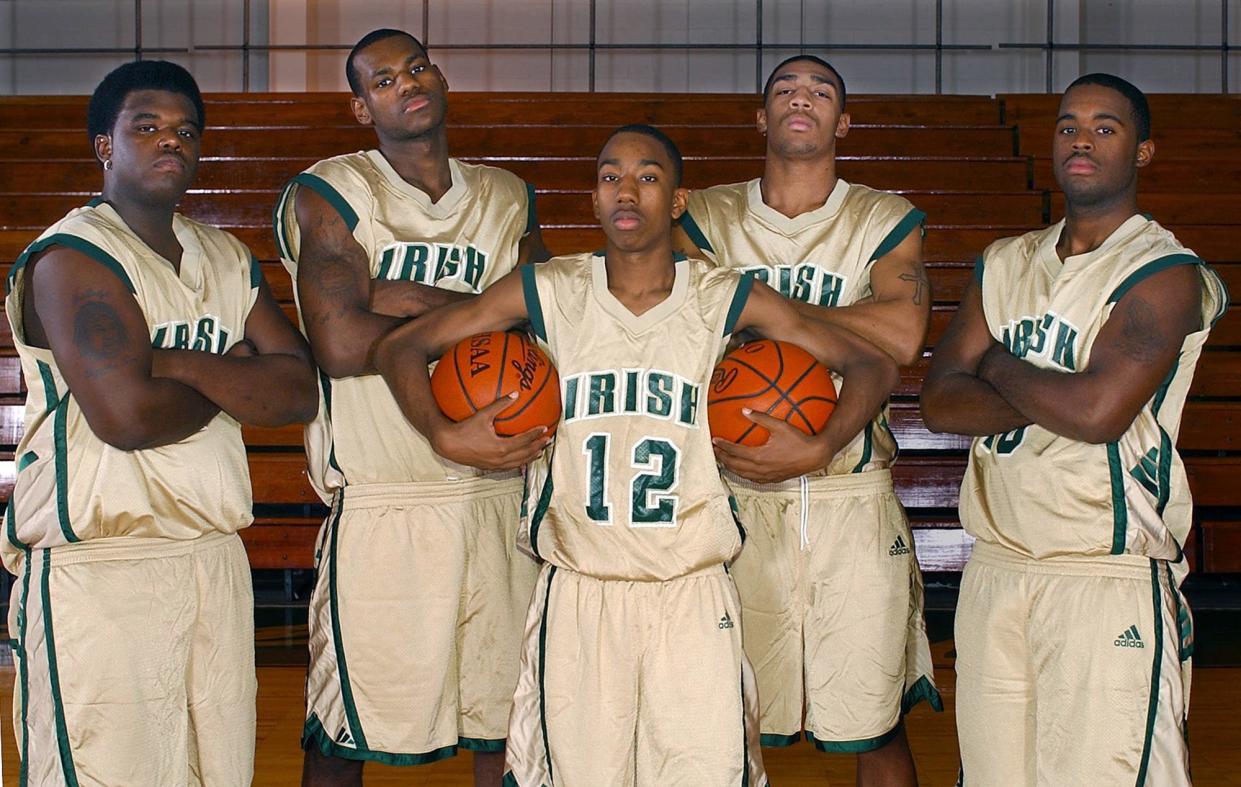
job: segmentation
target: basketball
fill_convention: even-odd
[[[768,439],[769,431],[748,419],[742,412],[743,407],[769,415],[791,424],[807,434],[816,435],[826,424],[837,402],[837,392],[829,371],[805,350],[793,344],[771,340],[749,342],[727,354],[713,370],[708,395],[708,419],[712,436],[749,446],[763,445]]]
[[[538,426],[545,426],[554,431],[561,412],[560,386],[557,371],[543,352],[523,334],[498,331],[478,334],[462,340],[440,359],[431,376],[432,392],[442,412],[453,421],[461,421],[500,398],[516,391],[520,395],[494,420],[495,431],[502,436],[513,436]]]

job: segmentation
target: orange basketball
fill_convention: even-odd
[[[806,351],[793,344],[770,340],[749,342],[727,354],[713,370],[708,397],[708,418],[712,436],[749,446],[763,445],[767,440],[770,432],[742,415],[743,407],[783,420],[811,435],[817,434],[826,425],[837,401],[837,392],[829,371]]]
[[[503,436],[513,436],[538,426],[545,426],[554,431],[561,412],[560,386],[557,371],[543,352],[523,334],[498,332],[476,334],[461,341],[442,357],[431,376],[432,392],[442,412],[453,421],[461,421],[500,398],[516,391],[519,395],[510,406],[501,411],[494,423],[496,432]]]

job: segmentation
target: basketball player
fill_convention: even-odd
[[[272,427],[314,417],[314,378],[305,342],[277,307],[250,252],[233,236],[173,212],[195,177],[205,119],[199,89],[188,72],[171,62],[148,61],[125,64],[104,77],[89,101],[88,133],[103,170],[103,196],[69,212],[26,249],[9,275],[6,310],[29,390],[15,489],[8,505],[2,550],[5,566],[18,576],[9,611],[17,670],[14,712],[24,785],[250,785],[255,741],[255,688],[252,585],[246,554],[236,532],[253,520],[250,481],[240,422]]]
[[[450,159],[446,138],[447,84],[415,37],[385,28],[361,38],[345,64],[356,119],[376,129],[378,149],[326,159],[293,179],[277,206],[275,230],[282,258],[295,280],[301,322],[321,372],[320,414],[305,434],[312,481],[332,510],[319,535],[317,583],[311,601],[304,784],[359,784],[365,760],[410,766],[452,756],[459,747],[475,751],[475,777],[479,784],[499,784],[507,721],[518,670],[521,628],[538,567],[515,547],[522,486],[519,472],[486,473],[443,459],[408,425],[370,361],[377,340],[428,308],[470,298],[529,257],[545,258],[535,218],[532,188],[506,171]]]
[[[929,427],[974,436],[961,495],[961,523],[977,540],[964,574],[956,620],[958,729],[965,785],[1103,784],[1189,785],[1186,733],[1192,646],[1191,616],[1178,587],[1187,570],[1181,550],[1191,525],[1192,506],[1183,464],[1174,446],[1191,377],[1211,324],[1227,309],[1227,294],[1217,275],[1163,227],[1137,210],[1137,174],[1154,156],[1147,99],[1135,86],[1110,74],[1089,74],[1071,83],[1060,104],[1052,152],[1053,171],[1066,199],[1066,218],[1046,229],[995,242],[981,255],[956,317],[936,350],[921,399]]]
[[[716,467],[705,420],[706,385],[732,333],[746,328],[800,344],[847,378],[833,419],[816,439],[823,460],[864,424],[897,378],[894,362],[850,333],[803,317],[773,291],[738,272],[673,257],[670,223],[684,211],[680,153],[663,133],[648,126],[626,126],[613,133],[598,157],[593,203],[608,240],[605,252],[564,257],[508,275],[476,300],[438,310],[382,340],[375,359],[410,421],[444,454],[466,464],[500,468],[530,464],[521,538],[525,548],[545,561],[527,621],[525,649],[509,734],[507,783],[521,785],[764,785],[748,663],[740,650],[738,601],[724,565],[738,553],[743,535]],[[547,439],[524,443],[496,436],[486,411],[455,425],[440,415],[430,392],[425,363],[468,334],[511,327],[527,319],[559,372],[565,408],[550,451],[535,458]]]
[[[901,719],[921,699],[940,710],[923,619],[921,576],[907,519],[893,489],[890,468],[897,454],[884,400],[842,450],[823,462],[798,430],[760,414],[750,416],[773,433],[766,445],[752,448],[716,440],[750,538],[732,570],[743,606],[745,646],[757,672],[764,746],[795,744],[803,730],[821,751],[857,754],[859,784],[916,784],[916,774]],[[920,357],[929,316],[931,294],[922,263],[921,226],[924,215],[903,198],[847,182],[836,176],[836,142],[849,131],[845,84],[836,69],[817,57],[802,55],[785,60],[769,76],[756,126],[766,138],[765,168],[761,179],[692,192],[681,224],[679,247],[758,277],[786,297],[805,316],[853,331],[907,366]]]

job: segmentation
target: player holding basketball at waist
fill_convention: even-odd
[[[362,37],[345,62],[354,116],[377,131],[378,149],[321,160],[291,181],[277,206],[275,233],[284,263],[295,280],[300,318],[320,370],[320,414],[305,434],[311,481],[332,510],[318,537],[316,586],[310,607],[310,662],[304,732],[305,784],[360,784],[364,760],[410,766],[452,756],[458,747],[473,750],[476,784],[498,785],[512,692],[516,683],[522,618],[536,578],[537,565],[514,547],[522,489],[518,473],[489,474],[444,459],[408,425],[370,361],[378,338],[433,306],[470,298],[528,259],[545,257],[535,217],[532,188],[507,171],[451,159],[447,142],[447,84],[419,41],[399,30],[381,29]]]
[[[940,710],[923,619],[921,577],[906,516],[894,493],[889,469],[897,454],[885,399],[867,414],[871,417],[838,451],[824,457],[818,444],[788,425],[757,413],[752,418],[771,431],[769,442],[753,449],[716,440],[750,538],[732,569],[743,604],[745,650],[757,668],[764,745],[790,745],[803,731],[822,751],[858,754],[859,784],[915,784],[917,778],[900,719],[911,706],[924,698]],[[814,56],[795,56],[778,65],[768,80],[756,127],[766,138],[765,168],[761,179],[692,192],[675,236],[678,248],[764,280],[808,319],[848,329],[889,354],[898,364],[912,364],[920,355],[929,317],[930,293],[922,262],[921,213],[903,198],[840,180],[835,171],[836,141],[849,131],[844,81],[833,67]]]
[[[706,424],[706,387],[731,334],[746,328],[799,344],[847,377],[834,418],[818,437],[825,455],[862,427],[897,377],[893,361],[849,333],[803,317],[771,289],[734,271],[673,257],[671,223],[684,209],[680,153],[664,134],[647,126],[627,126],[613,133],[599,156],[593,202],[608,241],[604,252],[563,257],[507,276],[474,301],[447,307],[391,334],[377,349],[376,362],[406,414],[441,454],[468,464],[499,469],[529,463],[521,538],[528,550],[546,560],[529,614],[521,674],[509,731],[506,780],[521,787],[599,785],[763,785],[751,674],[740,646],[738,601],[724,564],[738,553],[743,537],[716,466]],[[526,320],[560,372],[565,413],[548,451],[540,452],[546,440],[498,439],[486,417],[476,416],[454,425],[440,414],[430,393],[425,362],[468,334],[514,326]],[[652,402],[651,387],[608,385],[631,374],[671,381],[665,403]]]

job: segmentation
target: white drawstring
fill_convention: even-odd
[[[800,495],[800,518],[801,550],[805,550],[809,547],[808,526],[808,505],[809,501],[808,486],[808,482],[805,476],[799,477]]]

